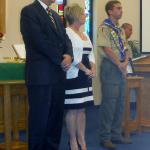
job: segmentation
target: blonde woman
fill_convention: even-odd
[[[66,124],[69,135],[69,146],[71,150],[87,150],[86,146],[85,137],[85,127],[86,121],[85,108],[89,106],[93,105],[92,79],[95,75],[95,60],[93,52],[93,48],[90,40],[87,34],[86,33],[81,31],[81,26],[85,25],[86,17],[86,13],[85,15],[84,9],[77,4],[72,4],[74,5],[68,6],[65,9],[65,18],[68,24],[66,31],[71,41],[72,42],[74,59],[69,70],[67,72],[67,79],[65,95],[65,108],[67,109],[66,118]]]

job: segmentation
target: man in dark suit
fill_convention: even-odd
[[[21,12],[21,31],[25,45],[26,51],[26,82],[28,91],[29,107],[29,150],[58,150],[60,140],[62,125],[64,105],[64,92],[65,76],[65,72],[69,67],[71,63],[73,54],[72,50],[72,46],[70,41],[66,33],[65,29],[61,20],[57,13],[52,10],[50,12],[53,18],[50,17],[47,11],[48,6],[56,0],[37,0],[29,5],[23,8]]]

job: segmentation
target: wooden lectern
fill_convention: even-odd
[[[4,132],[4,140],[3,144],[1,141],[0,146],[0,150],[27,150],[27,142],[24,142],[20,141],[19,134],[19,130],[21,129],[25,129],[28,127],[24,128],[20,127],[21,123],[24,127],[24,124],[27,124],[27,113],[28,109],[27,100],[27,93],[24,78],[24,63],[19,63],[14,61],[12,62],[6,62],[0,63],[0,109],[0,132]]]
[[[137,130],[139,133],[141,129],[141,103],[142,99],[141,95],[142,91],[141,90],[143,77],[137,76],[130,76],[132,77],[127,77],[126,95],[125,102],[125,108],[124,125],[124,131],[125,137],[128,137],[129,138],[131,130],[132,131]],[[134,88],[135,89],[137,90],[136,95],[136,117],[135,119],[131,119],[130,114],[131,116],[130,108],[130,104],[131,92]]]
[[[142,96],[141,107],[141,125],[145,127],[150,127],[150,93],[149,95],[150,89],[150,56],[146,56],[146,57],[138,59],[133,62],[134,63],[134,67],[136,72],[140,74],[139,75],[144,77],[144,79],[142,81],[142,93],[141,98]]]
[[[1,81],[0,79],[0,86],[2,89],[2,91],[0,93],[1,94],[0,96],[3,96],[4,98],[4,127],[5,142],[0,144],[0,150],[27,150],[27,143],[25,142],[20,142],[19,137],[19,133],[17,126],[17,120],[12,120],[11,113],[11,104],[13,103],[12,100],[12,96],[17,94],[17,96],[21,95],[22,92],[24,96],[27,93],[23,91],[25,88],[22,89],[22,88],[15,90],[13,87],[26,84],[24,80],[11,80]],[[12,134],[11,136],[12,129],[14,132],[13,131],[14,140],[12,140]],[[14,122],[14,130],[13,130],[12,126],[12,122]]]

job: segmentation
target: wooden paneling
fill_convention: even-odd
[[[145,126],[149,126],[150,128],[150,77],[145,77],[142,84],[142,121],[143,119],[142,124],[143,126],[145,123]]]
[[[146,72],[150,72],[150,56],[147,56],[147,57],[139,59],[139,60],[134,61],[134,67],[136,72],[143,72],[141,73]]]
[[[0,0],[0,32],[5,33],[5,29],[6,29],[5,23],[6,13],[5,14],[6,8],[6,0]]]

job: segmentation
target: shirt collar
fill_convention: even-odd
[[[45,10],[46,10],[48,6],[43,2],[40,0],[38,0],[38,1]]]

